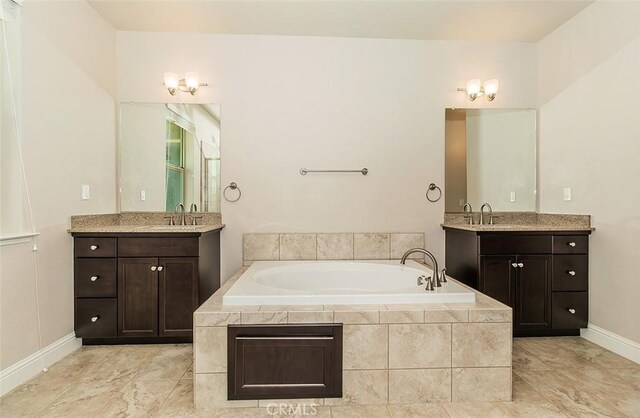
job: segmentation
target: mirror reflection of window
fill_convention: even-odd
[[[122,103],[120,111],[120,175],[119,182],[121,211],[166,211],[173,212],[178,204],[183,203],[187,212],[192,204],[196,204],[199,211],[220,211],[220,106],[212,104],[186,104],[174,103],[168,104]]]

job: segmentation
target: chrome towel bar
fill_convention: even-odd
[[[301,175],[305,175],[308,173],[360,173],[363,175],[367,175],[369,170],[365,167],[360,170],[314,170],[310,169],[302,168],[299,171]]]

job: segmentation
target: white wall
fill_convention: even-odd
[[[640,196],[637,183],[640,177],[640,2],[599,2],[592,5],[544,39],[538,45],[538,84],[540,116],[539,148],[540,194],[540,210],[546,212],[591,214],[596,230],[591,239],[590,258],[590,323],[640,343],[640,281],[638,277],[640,222]],[[573,188],[573,201],[563,202],[563,187]]]
[[[41,235],[38,239],[37,265],[33,263],[32,242],[0,247],[1,266],[0,275],[0,371],[39,350],[35,298],[35,265],[38,272],[40,303],[44,347],[73,332],[73,302],[72,241],[67,231],[71,214],[114,212],[116,199],[115,164],[115,104],[113,96],[115,85],[115,32],[86,2],[26,2],[24,6],[22,26],[21,85],[23,150],[37,228]],[[81,183],[91,186],[91,201],[81,201]]]
[[[470,106],[464,95],[455,91],[471,78],[500,78],[501,90],[495,102],[477,101],[480,106],[527,108],[535,106],[536,54],[533,44],[436,42],[391,40],[118,32],[118,101],[125,102],[195,101],[221,104],[222,186],[237,181],[243,196],[237,203],[222,202],[222,214],[227,227],[222,232],[223,280],[239,269],[242,262],[241,233],[267,231],[425,231],[428,245],[442,260],[443,234],[439,225],[443,219],[444,199],[436,204],[428,203],[424,196],[428,183],[444,184],[444,108]],[[201,90],[195,98],[185,93],[172,99],[161,84],[164,71],[197,71],[210,86]],[[369,175],[342,174],[300,175],[297,171],[301,168],[369,168]]]

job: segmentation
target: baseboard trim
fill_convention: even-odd
[[[43,367],[48,367],[66,356],[81,347],[82,343],[81,339],[75,337],[75,332],[69,334],[5,369],[0,372],[0,396],[4,395],[41,372]]]
[[[588,329],[581,329],[581,336],[586,339],[611,351],[639,364],[640,364],[640,343],[635,342],[602,328],[592,324],[588,324]]]

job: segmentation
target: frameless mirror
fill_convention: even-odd
[[[199,211],[220,212],[220,106],[215,104],[178,104],[122,103],[120,109],[119,174],[120,211],[173,211],[181,203],[188,209],[195,203]]]
[[[535,211],[536,191],[536,111],[531,109],[459,109],[446,109],[445,144],[445,212],[462,212],[465,204],[469,203],[475,211],[479,211],[482,203],[489,203],[495,211]]]

